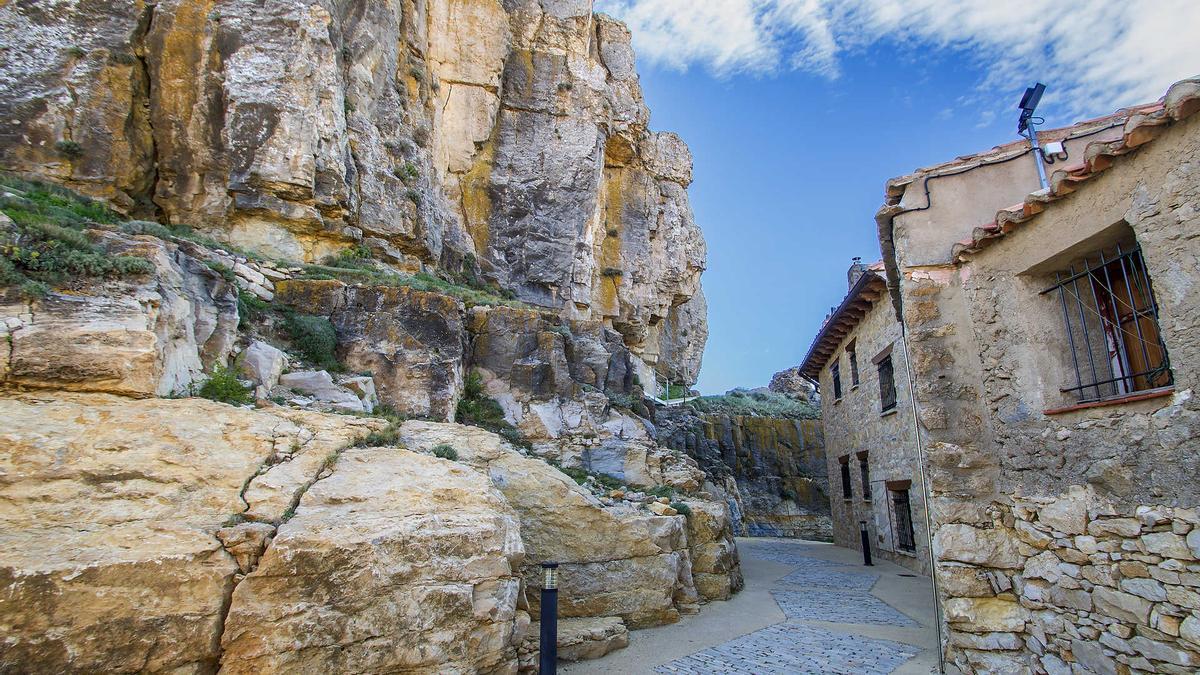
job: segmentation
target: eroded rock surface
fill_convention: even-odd
[[[637,357],[670,382],[694,383],[707,331],[700,281],[707,253],[685,192],[692,179],[690,152],[677,135],[650,131],[627,28],[609,17],[593,14],[591,1],[369,0],[349,6],[329,0],[247,3],[230,0],[165,0],[161,2],[71,0],[50,4],[9,3],[0,8],[0,29],[12,38],[0,63],[0,167],[32,177],[46,177],[110,201],[127,213],[189,224],[273,258],[311,261],[359,243],[401,270],[475,268],[522,300],[581,318],[609,322]]]
[[[517,517],[485,476],[463,465],[395,448],[343,448],[382,423],[374,420],[285,409],[252,410],[192,399],[141,401],[107,395],[54,393],[0,398],[3,482],[0,486],[0,617],[5,627],[0,669],[27,672],[115,672],[185,670],[236,672],[311,670],[352,672],[410,668],[449,672],[510,671],[516,668],[515,630],[529,618],[517,610],[523,549]]]

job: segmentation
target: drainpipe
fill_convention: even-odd
[[[945,673],[944,650],[942,628],[943,615],[940,597],[936,561],[933,544],[932,522],[929,505],[932,497],[926,472],[926,456],[919,423],[918,406],[915,396],[915,380],[910,361],[906,326],[901,318],[901,339],[912,412],[912,423],[918,453],[919,469],[917,473],[920,478],[928,554],[934,598],[938,667],[939,673]]]

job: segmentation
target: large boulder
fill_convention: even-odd
[[[487,477],[460,464],[394,448],[354,448],[341,453],[328,476],[317,481],[304,494],[291,518],[280,528],[256,569],[235,587],[222,641],[222,673],[407,671],[480,672],[515,667],[516,647],[513,642],[524,552],[517,519],[504,499],[490,487]]]
[[[514,671],[518,632],[529,617],[518,609],[523,552],[517,517],[486,477],[467,466],[395,448],[346,448],[357,439],[385,426],[378,420],[274,408],[251,410],[195,399],[137,400],[100,394],[32,393],[0,399],[0,442],[5,448],[0,467],[0,613],[6,632],[0,647],[0,671],[39,673],[78,672],[235,672],[416,670],[446,672]]]
[[[223,522],[246,509],[241,496],[243,487],[277,448],[294,444],[319,457],[334,451],[378,423],[295,412],[285,417],[195,399],[138,401],[104,395],[58,394],[0,398],[1,470],[5,478],[0,488],[0,610],[6,627],[0,655],[0,670],[19,672],[128,672],[137,670],[214,669],[220,656],[219,640],[238,565],[214,535]],[[283,507],[268,515],[281,517]]]

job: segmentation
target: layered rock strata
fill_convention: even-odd
[[[273,258],[314,261],[352,245],[364,245],[400,269],[474,269],[523,300],[576,318],[602,321],[616,329],[650,374],[689,385],[697,377],[707,329],[699,278],[705,266],[705,245],[692,217],[686,190],[692,178],[690,152],[676,135],[649,131],[627,28],[606,16],[593,14],[590,1],[372,0],[346,5],[333,2],[194,0],[96,2],[72,0],[51,5],[9,3],[0,8],[0,29],[9,37],[0,64],[0,167],[32,177],[45,177],[108,200],[127,213],[195,227]]]

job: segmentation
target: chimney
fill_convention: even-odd
[[[861,257],[854,257],[851,264],[848,269],[847,274],[848,290],[852,289],[856,283],[869,267],[861,262]]]

